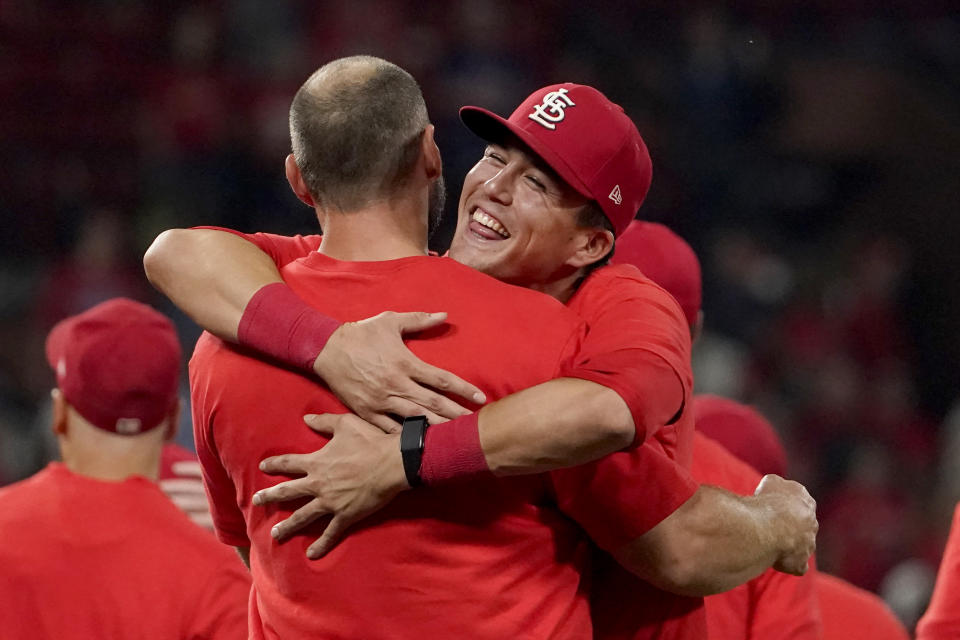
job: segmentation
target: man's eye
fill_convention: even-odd
[[[485,153],[485,157],[492,159],[501,164],[505,164],[503,157],[495,151],[488,151]]]
[[[537,189],[541,191],[546,191],[546,186],[541,180],[534,176],[527,176],[527,180]]]

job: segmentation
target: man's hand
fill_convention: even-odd
[[[290,454],[271,457],[261,461],[260,470],[272,474],[304,474],[301,478],[290,480],[260,491],[253,496],[253,503],[257,505],[306,497],[314,498],[274,527],[271,532],[274,538],[282,540],[322,516],[333,516],[322,535],[307,550],[308,558],[315,559],[323,556],[339,541],[348,527],[385,506],[401,491],[409,488],[403,467],[398,434],[388,434],[352,414],[305,415],[305,421],[314,430],[331,436],[331,440],[321,449],[309,454]]]
[[[818,527],[815,501],[801,484],[773,475],[765,475],[756,489],[755,496],[777,514],[780,525],[777,531],[781,552],[774,566],[776,570],[797,576],[804,575],[808,569],[809,558],[815,552]]]
[[[447,392],[478,404],[485,402],[485,396],[479,389],[451,373],[428,364],[413,355],[403,342],[402,335],[435,327],[446,321],[446,314],[417,312],[401,313],[388,311],[362,321],[342,324],[333,334],[314,363],[314,369],[343,403],[361,417],[388,433],[398,432],[401,426],[386,414],[403,416],[425,415],[433,425],[471,412],[438,392]]]
[[[158,485],[174,503],[178,507],[188,515],[193,522],[207,529],[213,531],[214,527],[209,505],[202,481],[202,473],[199,462],[186,460],[173,462],[171,466],[173,477],[160,479]]]

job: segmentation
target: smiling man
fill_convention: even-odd
[[[450,255],[510,283],[549,293],[588,320],[591,330],[574,360],[561,371],[562,378],[522,391],[460,418],[428,428],[405,421],[403,436],[381,434],[352,415],[315,418],[312,425],[335,436],[316,454],[282,456],[264,462],[264,470],[302,473],[325,460],[341,461],[328,467],[321,487],[304,478],[259,491],[253,503],[303,496],[314,498],[273,529],[278,538],[328,512],[335,515],[311,555],[323,554],[345,528],[402,490],[422,482],[444,491],[452,479],[467,477],[486,484],[494,477],[542,471],[591,461],[636,439],[645,443],[595,462],[552,474],[548,479],[559,508],[627,566],[662,585],[697,594],[729,587],[772,565],[803,572],[815,529],[811,500],[799,486],[773,477],[760,487],[756,501],[736,499],[723,492],[695,488],[682,468],[670,460],[689,457],[690,413],[689,333],[677,304],[664,291],[630,268],[598,268],[612,251],[614,234],[627,226],[646,194],[651,174],[649,156],[636,128],[622,110],[593,88],[559,84],[533,93],[507,120],[478,108],[464,108],[463,120],[491,144],[465,181],[456,236]],[[314,250],[324,253],[331,238],[283,238],[260,234],[241,237],[210,229],[165,232],[144,259],[152,281],[197,320],[219,334],[323,376],[350,407],[354,392],[337,388],[345,381],[363,379],[363,367],[336,365],[338,333],[342,347],[371,327],[397,321],[395,316],[338,326],[291,294],[282,284],[277,264],[287,271],[316,261]],[[699,611],[699,599],[663,601],[650,609],[648,629]],[[405,403],[381,406],[379,412],[409,413],[411,401]],[[439,402],[428,407],[455,415],[461,411]],[[208,437],[204,410],[200,409],[200,435]],[[494,332],[484,338],[499,346],[502,337]],[[402,450],[404,469],[397,475],[398,450]],[[504,311],[489,302],[484,315]],[[327,300],[326,309],[335,309],[343,301]],[[325,348],[316,335],[332,336]],[[388,421],[379,423],[386,432],[394,430]],[[374,482],[357,484],[357,474]],[[208,384],[201,375],[194,388]],[[370,466],[385,473],[368,474]]]

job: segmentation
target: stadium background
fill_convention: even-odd
[[[460,104],[480,104],[505,113],[536,87],[563,80],[593,84],[627,109],[646,139],[654,161],[654,182],[641,216],[669,224],[692,244],[704,263],[706,334],[695,350],[697,388],[754,403],[772,420],[788,445],[792,476],[806,483],[820,505],[819,565],[885,597],[910,626],[923,609],[960,485],[960,284],[957,248],[960,230],[960,20],[943,2],[742,2],[736,11],[691,3],[473,0],[459,3],[354,0],[350,3],[240,0],[193,2],[11,0],[0,4],[0,217],[0,483],[12,482],[42,467],[53,451],[46,426],[51,377],[42,354],[43,337],[55,321],[117,294],[147,301],[174,316],[188,350],[198,330],[148,287],[139,260],[152,238],[164,228],[208,224],[286,233],[315,231],[313,215],[290,195],[281,167],[289,146],[285,114],[294,91],[311,71],[330,58],[357,53],[381,55],[408,69],[421,82],[445,160],[449,217],[432,243],[441,251],[449,240],[461,178],[482,148],[456,120]],[[187,413],[180,438],[189,443]]]

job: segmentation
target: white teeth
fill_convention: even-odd
[[[509,238],[510,234],[506,230],[499,222],[479,209],[476,209],[472,215],[472,219],[482,225],[496,232],[504,238]]]

